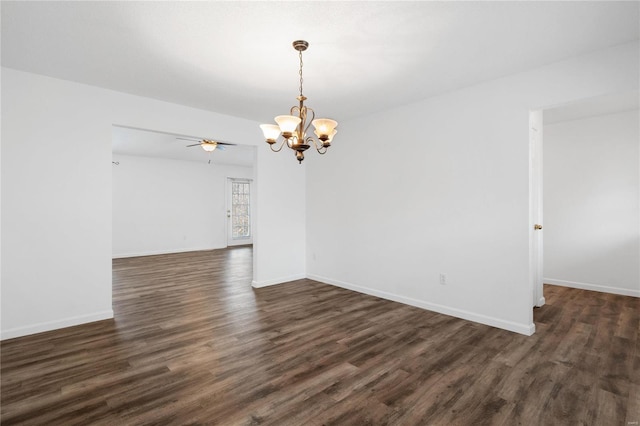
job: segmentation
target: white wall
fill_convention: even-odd
[[[211,165],[206,162],[181,161],[167,159],[113,154],[113,159],[120,164],[112,166],[113,257],[124,257],[222,248],[227,246],[226,183],[228,177],[253,179],[253,168],[227,165]]]
[[[287,149],[279,153],[274,153],[268,148],[262,147],[257,153],[256,176],[256,219],[257,223],[254,235],[254,245],[259,242],[260,250],[254,253],[254,270],[260,271],[258,275],[254,274],[254,280],[252,284],[256,288],[299,279],[306,277],[306,254],[305,250],[306,232],[306,196],[305,192],[306,180],[306,168],[295,160],[295,155],[292,150]],[[313,161],[306,155],[304,163],[308,164]],[[271,242],[266,248],[262,241]],[[266,145],[261,134],[259,141]]]
[[[545,125],[544,158],[544,202],[545,224],[544,264],[545,282],[555,284],[640,297],[640,170],[640,120],[639,111],[636,110]]]
[[[248,145],[258,145],[256,174],[257,190],[254,282],[259,285],[304,276],[305,228],[304,170],[289,155],[270,153],[256,122],[4,68],[2,72],[2,156],[2,226],[1,335],[3,339],[111,317],[112,198],[111,129],[114,124],[178,134],[217,134],[221,139]]]
[[[341,123],[332,151],[320,162],[308,164],[307,189],[307,275],[322,281],[525,334],[533,333],[532,294],[529,266],[529,178],[529,110],[564,102],[638,87],[638,43],[632,43],[463,89],[399,108]],[[447,274],[448,285],[439,285],[439,273]]]
[[[638,43],[632,43],[468,88],[386,112],[341,123],[339,136],[329,154],[318,159],[310,155],[300,167],[290,153],[272,154],[264,143],[256,122],[8,69],[2,69],[2,339],[111,316],[111,128],[114,124],[179,134],[217,134],[222,140],[259,145],[256,169],[257,189],[254,286],[262,286],[304,276],[308,276],[526,334],[533,332],[529,277],[528,110],[609,93],[638,89]],[[449,285],[438,285],[438,272],[448,273]]]

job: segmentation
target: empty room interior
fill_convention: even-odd
[[[0,423],[28,425],[201,425],[638,425],[640,414],[640,1],[213,2],[1,1]]]

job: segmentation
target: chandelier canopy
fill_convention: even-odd
[[[333,138],[337,132],[335,128],[338,123],[334,120],[323,118],[315,119],[315,111],[303,104],[307,98],[303,95],[302,54],[309,46],[308,41],[298,40],[293,42],[294,49],[298,51],[300,63],[299,72],[299,94],[296,98],[300,103],[290,108],[290,115],[280,115],[275,117],[276,124],[264,124],[260,125],[267,143],[273,152],[279,152],[285,144],[291,149],[295,151],[296,159],[301,163],[304,159],[304,152],[313,144],[319,154],[325,154],[331,144]],[[306,134],[311,124],[315,128],[314,132],[318,140]],[[273,148],[281,134],[283,138],[278,148]]]

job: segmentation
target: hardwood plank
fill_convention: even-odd
[[[0,419],[3,425],[217,424],[222,425],[394,425],[631,424],[638,419],[640,407],[640,308],[639,299],[545,285],[546,306],[533,310],[538,333],[528,337],[307,280],[252,290],[252,248],[238,247],[229,249],[113,260],[113,304],[115,319],[4,341],[0,345],[1,364]]]

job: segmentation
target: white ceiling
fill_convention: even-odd
[[[640,107],[640,93],[636,91],[630,91],[628,92],[609,94],[579,101],[543,110],[543,116],[544,124],[550,124],[567,121],[633,110],[638,110]]]
[[[237,145],[233,146],[226,146],[221,149],[217,148],[211,153],[205,151],[199,146],[186,147],[199,141],[187,141],[176,138],[193,138],[188,135],[178,135],[139,129],[134,129],[125,127],[113,126],[112,131],[112,151],[114,155],[114,160],[121,161],[118,154],[192,161],[214,165],[235,165],[247,167],[253,167],[255,160],[256,146]]]
[[[639,39],[639,3],[606,1],[418,2],[85,2],[2,2],[2,66],[23,70],[270,123],[274,115],[285,114],[294,103],[298,87],[298,58],[290,43],[299,37],[310,41],[310,48],[304,55],[305,96],[319,115],[342,120],[425,98],[435,94],[536,67],[562,59]]]

